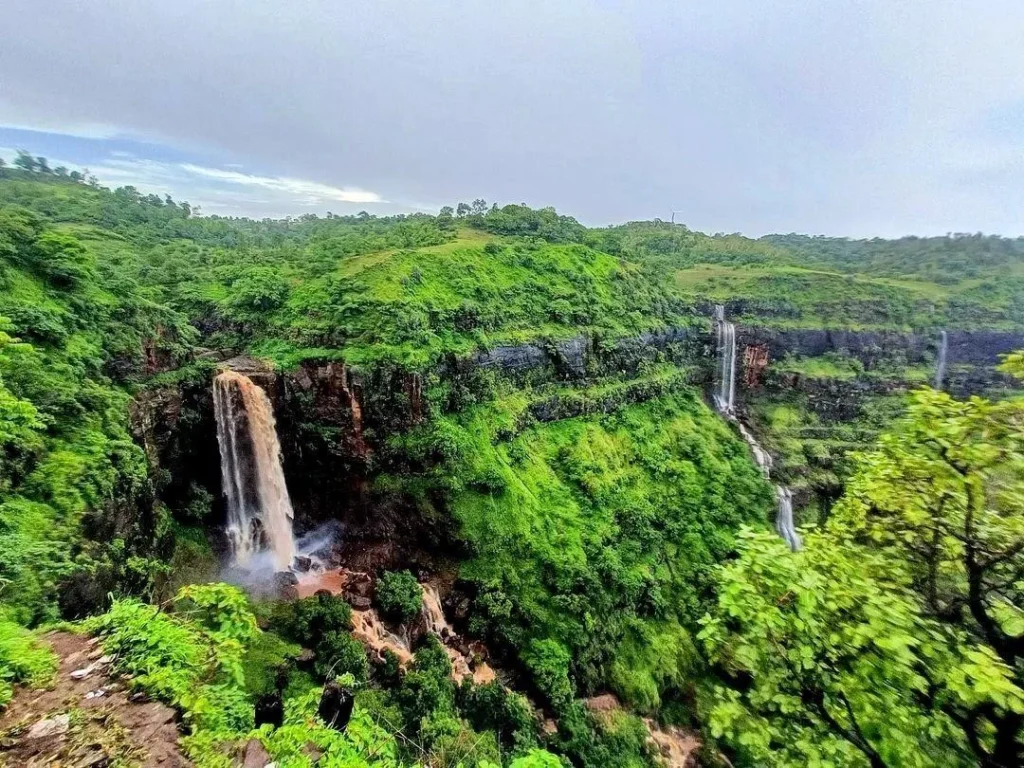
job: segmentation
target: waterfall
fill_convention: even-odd
[[[942,390],[945,376],[948,346],[948,338],[946,330],[940,330],[940,345],[938,353],[935,375],[934,389],[938,390]]]
[[[770,479],[773,466],[773,458],[757,441],[754,435],[737,416],[735,406],[736,347],[735,325],[726,320],[724,305],[715,305],[715,316],[717,330],[719,365],[719,377],[718,390],[714,397],[715,406],[726,419],[735,423],[741,436],[751,449],[755,462],[766,478]],[[792,492],[783,485],[775,485],[777,501],[776,531],[794,551],[802,546],[801,538],[795,529],[793,518]],[[945,335],[943,332],[943,354],[941,358],[944,364]]]
[[[778,484],[776,491],[778,502],[778,508],[776,520],[776,531],[789,545],[793,551],[800,549],[802,541],[794,526],[793,517],[792,492],[787,488]]]
[[[736,355],[735,325],[725,320],[725,309],[723,305],[717,305],[715,309],[717,328],[719,367],[719,390],[715,397],[715,402],[718,410],[724,414],[730,414],[734,412],[735,390]]]
[[[422,595],[422,607],[421,611],[427,630],[443,639],[454,632],[445,618],[438,589],[433,585],[421,585]]]
[[[250,566],[255,555],[265,552],[269,555],[275,571],[288,570],[292,564],[296,550],[292,525],[293,513],[281,465],[281,455],[271,403],[265,392],[244,375],[226,370],[214,379],[213,391],[223,490],[228,506],[227,528],[235,566]]]

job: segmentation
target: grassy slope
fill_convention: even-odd
[[[583,246],[500,241],[469,229],[450,243],[418,249],[369,253],[341,261],[333,272],[295,287],[285,304],[268,320],[273,338],[257,342],[255,349],[282,361],[304,354],[300,348],[341,348],[345,359],[358,364],[387,358],[415,366],[433,361],[445,353],[466,354],[482,346],[572,336],[590,328],[621,336],[661,325],[673,319],[668,297],[635,266]]]
[[[518,430],[528,398],[511,398],[441,419],[419,438],[419,449],[441,450],[447,459],[434,478],[447,486],[450,504],[472,553],[461,572],[483,588],[478,624],[504,645],[527,650],[540,640],[552,640],[572,653],[572,675],[585,691],[609,683],[630,703],[647,710],[656,707],[666,688],[683,685],[695,662],[687,639],[710,589],[711,567],[731,549],[733,532],[741,522],[763,524],[771,508],[772,492],[751,462],[746,448],[691,390],[679,391],[608,415],[569,419]],[[670,637],[671,654],[652,651]]]
[[[126,569],[126,550],[149,535],[143,508],[136,509],[134,522],[111,535],[113,526],[107,518],[125,514],[137,504],[144,504],[148,490],[144,454],[128,433],[128,392],[110,378],[109,366],[117,362],[125,371],[138,370],[145,346],[164,349],[172,360],[180,346],[175,331],[182,319],[140,298],[124,294],[125,284],[85,242],[70,236],[64,228],[48,228],[30,214],[0,210],[0,511],[0,574],[3,606],[24,623],[54,618],[60,581],[75,572]],[[104,541],[85,541],[81,524],[90,513]],[[148,562],[136,560],[143,582]]]

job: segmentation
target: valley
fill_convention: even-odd
[[[0,168],[0,648],[3,684],[46,685],[46,631],[57,626],[97,638],[117,680],[177,713],[181,754],[197,766],[237,765],[251,742],[279,766],[499,766],[1012,765],[1019,756],[1024,700],[1020,663],[1024,346],[1024,246],[1020,240],[977,236],[864,241],[796,236],[707,235],[658,220],[591,229],[554,210],[478,203],[432,215],[306,217],[261,221],[193,215],[187,203],[33,171]],[[23,647],[40,654],[38,665],[22,668]],[[6,732],[24,755],[24,729]]]

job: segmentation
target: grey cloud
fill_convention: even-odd
[[[1009,0],[966,3],[953,0],[722,2],[508,2],[502,3],[328,2],[92,0],[6,0],[0,22],[11,31],[0,48],[0,122],[123,129],[185,148],[214,149],[260,176],[298,179],[337,188],[370,190],[391,201],[440,204],[481,196],[490,200],[552,204],[592,224],[667,215],[675,208],[695,228],[759,233],[790,230],[859,235],[980,229],[1018,234],[1024,185],[999,185],[998,197],[984,174],[964,174],[963,165],[988,167],[997,139],[979,129],[993,112],[1024,100],[1024,6]]]

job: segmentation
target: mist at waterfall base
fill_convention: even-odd
[[[255,552],[243,566],[233,560],[222,567],[221,576],[222,581],[243,587],[256,594],[276,594],[281,586],[279,579],[282,571],[294,574],[299,585],[308,580],[318,580],[328,568],[332,566],[331,559],[343,537],[344,526],[336,521],[330,521],[294,540],[294,560],[287,568],[278,568],[276,559],[272,551],[265,549]],[[295,564],[307,561],[305,570],[298,568]]]
[[[281,451],[271,403],[264,390],[242,374],[235,371],[224,371],[214,379],[213,391],[223,490],[227,506],[227,532],[232,558],[222,575],[225,580],[253,589],[273,588],[280,572],[293,572],[299,580],[310,571],[319,572],[342,532],[340,523],[330,522],[296,540],[293,528],[293,511],[283,472]],[[305,567],[300,569],[295,566],[301,562]]]

